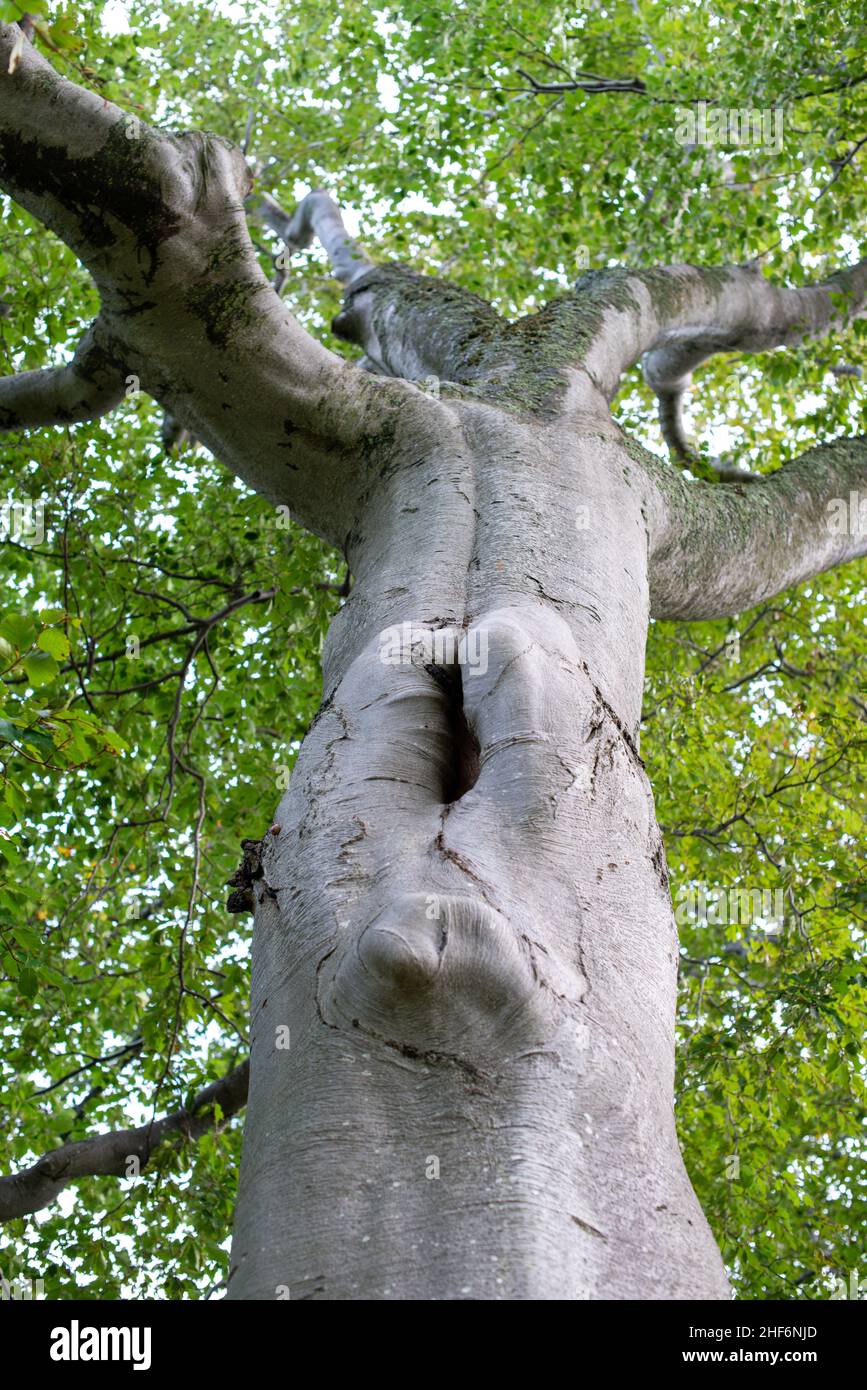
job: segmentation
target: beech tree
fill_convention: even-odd
[[[239,1299],[655,1299],[824,1296],[856,1263],[863,1222],[863,947],[864,569],[867,546],[867,450],[858,387],[867,268],[856,249],[864,26],[843,7],[715,7],[718,88],[708,92],[699,34],[707,6],[458,7],[448,26],[431,6],[280,8],[294,72],[258,10],[241,23],[191,7],[167,12],[214,79],[234,52],[227,90],[215,93],[167,49],[152,90],[142,68],[165,26],[155,6],[135,38],[70,8],[0,26],[0,184],[8,198],[3,270],[21,338],[6,335],[0,409],[10,499],[5,537],[12,601],[0,624],[5,665],[3,958],[12,1161],[0,1187],[14,1269],[50,1270],[52,1296],[112,1297],[122,1287]],[[717,419],[695,443],[683,415],[696,369]],[[421,210],[400,211],[412,174],[386,169],[388,142],[419,161]],[[757,418],[749,445],[720,428],[738,393]],[[686,1063],[674,1125],[678,965]],[[468,202],[463,212],[430,210],[442,178]],[[798,119],[825,133],[806,157]],[[702,198],[718,220],[686,230]]]

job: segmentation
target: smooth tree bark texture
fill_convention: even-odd
[[[651,456],[614,423],[609,408],[625,370],[642,358],[673,453],[688,453],[680,412],[691,369],[714,352],[791,345],[859,315],[867,292],[865,262],[811,289],[776,289],[754,268],[615,270],[591,274],[538,313],[512,324],[460,287],[367,259],[327,194],[314,191],[292,216],[255,193],[241,152],[207,134],[165,135],[59,77],[28,44],[9,73],[16,26],[0,27],[0,185],[73,248],[98,284],[102,310],[69,367],[0,380],[0,423],[7,431],[97,416],[114,406],[130,375],[245,482],[344,553],[355,580],[323,650],[323,700],[249,881],[255,908],[249,1100],[227,1295],[234,1299],[712,1299],[730,1296],[725,1269],[680,1157],[673,1116],[674,1014],[678,951],[664,849],[638,741],[648,619],[733,615],[800,580],[867,553],[867,534],[828,527],[828,505],[867,485],[867,440],[838,439],[759,481],[696,481]],[[319,237],[347,294],[335,331],[365,350],[360,367],[329,352],[301,329],[259,267],[247,229],[247,211],[280,232],[289,251]],[[59,1151],[43,1174],[48,1186],[99,1168]],[[6,1189],[6,1214],[51,1199]]]

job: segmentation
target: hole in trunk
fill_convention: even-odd
[[[478,741],[468,722],[464,707],[461,666],[426,665],[425,669],[446,696],[446,714],[451,755],[443,781],[442,800],[447,804],[457,801],[476,784],[480,768],[480,749]]]

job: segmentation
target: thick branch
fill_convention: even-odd
[[[130,1177],[130,1158],[136,1158],[142,1170],[158,1146],[176,1135],[194,1140],[216,1125],[214,1106],[218,1104],[225,1119],[243,1109],[247,1096],[249,1063],[245,1062],[232,1072],[201,1090],[190,1106],[135,1129],[99,1135],[52,1150],[23,1172],[0,1178],[0,1222],[22,1217],[50,1205],[71,1180],[88,1176]]]
[[[28,41],[14,63],[9,63],[22,34],[17,24],[0,25],[0,186],[69,245],[98,278],[119,239],[130,249],[139,237],[154,249],[160,240],[177,231],[177,221],[167,214],[173,185],[183,181],[184,147],[181,140],[162,135],[98,95],[60,77]]]
[[[29,44],[8,72],[20,28],[0,25],[0,186],[67,242],[94,276],[101,294],[100,340],[177,422],[261,494],[290,508],[300,521],[334,544],[342,544],[352,521],[355,489],[364,485],[357,466],[359,441],[372,439],[404,404],[401,390],[368,380],[314,339],[293,319],[262,273],[249,236],[243,205],[252,179],[240,149],[203,132],[162,133],[129,116],[99,96],[60,78]],[[94,410],[76,396],[77,374],[51,373],[8,383],[7,426],[86,417],[108,406],[100,394]]]
[[[374,267],[354,280],[347,289],[342,310],[331,325],[336,334],[365,348],[367,368],[382,374],[416,380],[432,378],[448,382],[483,386],[488,377],[493,346],[502,339],[508,326],[485,300],[456,284],[420,274],[407,267],[393,264]]]
[[[796,288],[776,287],[766,280],[756,267],[705,269],[684,265],[643,272],[613,272],[579,284],[577,293],[604,309],[604,319],[584,362],[609,400],[617,390],[623,372],[643,355],[647,379],[660,398],[666,436],[676,451],[685,445],[679,407],[693,369],[716,353],[728,351],[762,352],[781,346],[794,346],[842,327],[863,314],[867,295],[867,264],[867,260],[841,270],[819,285]]]
[[[95,324],[84,335],[71,361],[64,366],[26,372],[0,379],[0,431],[73,423],[95,419],[109,412],[123,399],[125,387],[124,369],[98,344]]]
[[[674,455],[689,463],[694,457],[694,450],[686,434],[683,419],[683,401],[692,383],[691,372],[716,352],[733,350],[760,351],[783,345],[791,346],[845,324],[862,313],[867,293],[867,262],[842,272],[824,285],[798,290],[775,290],[761,279],[756,290],[755,273],[741,270],[743,302],[730,293],[725,307],[729,320],[704,327],[669,328],[644,357],[645,377],[658,396],[663,437]]]
[[[348,285],[370,268],[371,262],[359,244],[347,233],[339,208],[324,190],[314,190],[303,199],[291,217],[267,194],[262,196],[259,203],[259,212],[266,225],[281,237],[289,250],[305,250],[316,237],[327,252],[334,276],[344,285]]]
[[[358,243],[347,233],[339,209],[328,194],[318,189],[305,197],[292,217],[267,196],[258,204],[263,221],[285,239],[289,249],[306,247],[315,235],[327,251],[335,277],[346,287],[343,309],[331,325],[337,335],[364,348],[366,358],[361,365],[379,374],[415,380],[433,378],[468,384],[483,379],[487,347],[505,332],[507,325],[486,301],[457,285],[429,277],[397,264],[373,266]]]
[[[650,570],[652,614],[655,618],[697,620],[736,615],[769,597],[844,562],[867,555],[867,436],[840,439],[810,451],[747,488],[725,488],[687,479],[669,467],[655,469],[660,509],[653,528]]]

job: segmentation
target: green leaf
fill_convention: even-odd
[[[26,655],[22,663],[28,679],[33,687],[41,687],[51,682],[57,675],[59,671],[58,665],[54,658],[46,652],[39,651]]]
[[[70,654],[70,644],[64,633],[55,628],[48,628],[39,634],[37,644],[40,649],[48,653],[59,661],[65,659]]]
[[[39,986],[39,981],[37,973],[30,966],[25,966],[20,972],[18,977],[17,984],[18,992],[26,998],[31,999],[35,997]]]
[[[0,620],[0,636],[6,639],[21,652],[29,647],[35,639],[37,631],[37,626],[33,619],[26,615],[15,613],[6,613]]]

